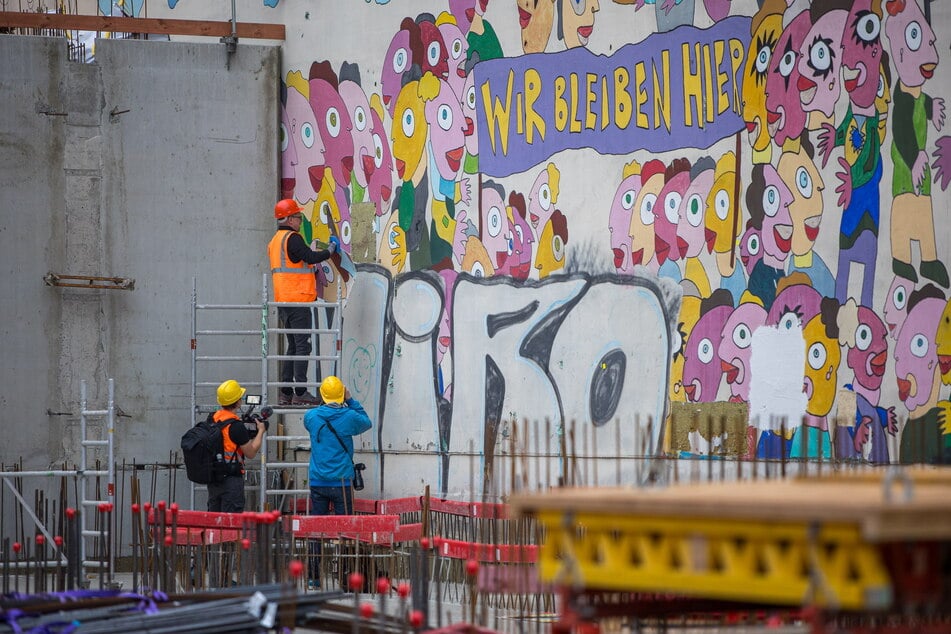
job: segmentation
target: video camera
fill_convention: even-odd
[[[354,475],[353,479],[352,484],[353,489],[357,491],[363,490],[365,486],[362,471],[366,469],[366,465],[363,463],[354,463]]]
[[[253,436],[257,434],[257,427],[256,422],[259,421],[263,423],[266,431],[269,431],[269,418],[273,413],[273,408],[270,406],[261,407],[260,413],[254,413],[255,407],[261,403],[261,395],[247,394],[245,398],[245,404],[249,406],[242,416],[242,420],[248,430]]]

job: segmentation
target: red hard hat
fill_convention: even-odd
[[[302,208],[292,199],[284,199],[277,202],[274,208],[274,215],[276,219],[281,219],[293,215],[302,211]]]

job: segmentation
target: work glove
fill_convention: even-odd
[[[331,236],[329,239],[329,243],[328,250],[332,255],[338,252],[340,248],[340,244],[339,239],[335,236]]]

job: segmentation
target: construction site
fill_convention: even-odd
[[[0,0],[0,263],[6,281],[0,311],[0,633],[187,632],[326,632],[942,634],[951,632],[951,288],[945,266],[951,249],[951,138],[944,130],[951,6],[924,0],[602,2],[598,0],[379,0],[328,5],[295,0],[67,0]],[[184,436],[228,407],[260,436],[241,469],[243,512],[213,512],[213,484],[189,480]],[[339,446],[355,468],[338,486],[353,503],[347,514],[315,515],[317,442],[304,417],[323,404],[327,377],[339,377],[341,407],[363,409],[372,426]],[[303,267],[314,301],[286,300],[270,245],[292,215],[307,250],[327,255]],[[305,310],[310,326],[288,325],[287,308]],[[307,378],[290,381],[286,369],[304,361]],[[227,381],[237,382],[236,402],[220,396]]]

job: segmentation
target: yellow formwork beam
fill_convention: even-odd
[[[825,523],[820,525],[791,522],[767,522],[704,518],[673,518],[536,511],[547,535],[540,551],[539,570],[542,581],[589,589],[670,593],[707,598],[799,606],[813,605],[843,609],[881,609],[892,605],[892,584],[876,547],[862,541],[859,528],[850,524]]]

